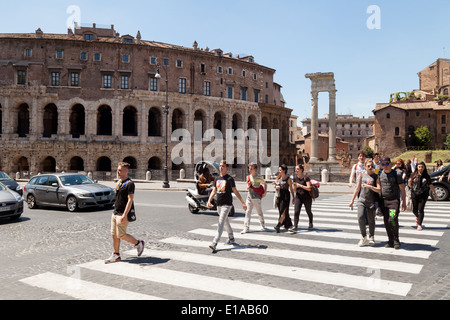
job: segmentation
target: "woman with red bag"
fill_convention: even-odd
[[[248,233],[250,229],[250,225],[251,215],[254,207],[258,214],[260,222],[260,231],[265,231],[265,223],[262,209],[261,204],[261,200],[266,196],[267,192],[267,185],[263,177],[257,174],[257,164],[252,163],[248,165],[250,175],[248,175],[247,180],[248,188],[247,186],[248,194],[246,201],[247,208],[245,216],[244,227],[240,234]]]

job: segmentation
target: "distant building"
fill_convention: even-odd
[[[425,125],[430,131],[432,138],[429,148],[436,149],[443,148],[443,143],[450,132],[450,105],[448,98],[450,83],[450,59],[439,59],[418,73],[420,84],[420,89],[410,92],[406,92],[391,94],[391,99],[390,103],[378,103],[373,111],[375,118],[374,135],[369,144],[373,149],[381,154],[393,155],[401,153],[408,149],[415,149],[413,138],[415,129]]]
[[[337,114],[336,117],[337,137],[342,142],[348,143],[348,152],[352,159],[356,159],[359,150],[361,150],[365,145],[365,139],[373,135],[373,128],[375,120],[375,116],[365,117],[355,117],[352,115],[341,115]],[[328,134],[329,127],[328,114],[324,114],[324,118],[319,119],[319,134]],[[305,136],[311,131],[311,118],[306,119],[302,120],[303,132]],[[326,151],[319,150],[319,154]],[[326,148],[328,148],[327,144]]]

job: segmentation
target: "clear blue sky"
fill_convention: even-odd
[[[144,39],[191,47],[195,39],[201,47],[220,48],[225,52],[252,54],[257,63],[276,69],[275,81],[283,87],[282,92],[289,108],[302,119],[310,116],[310,81],[303,76],[307,73],[322,72],[335,72],[337,92],[337,112],[341,114],[353,114],[357,116],[371,116],[376,103],[388,101],[390,92],[410,91],[419,87],[418,72],[439,58],[450,58],[450,0],[419,1],[415,0],[313,0],[280,0],[276,1],[260,0],[160,0],[96,1],[70,0],[46,1],[25,0],[18,2],[2,2],[2,18],[0,22],[0,33],[30,33],[40,27],[45,33],[66,33],[66,21],[70,16],[66,10],[71,4],[80,7],[82,23],[113,24],[118,33],[136,35],[139,29]],[[380,29],[369,29],[366,21],[373,15],[366,12],[370,5],[377,5],[381,11]],[[328,112],[328,97],[324,92],[319,98],[319,116]]]

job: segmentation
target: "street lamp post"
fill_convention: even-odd
[[[163,70],[164,68],[166,78],[165,79],[166,86],[165,91],[165,106],[163,107],[163,111],[165,115],[166,124],[165,129],[165,158],[164,175],[165,173],[163,185],[162,187],[166,189],[170,188],[169,180],[168,175],[168,122],[169,114],[168,93],[168,79],[167,66],[163,65]],[[161,75],[159,69],[162,66],[158,64],[157,67],[158,67],[157,72],[154,78],[161,79]]]

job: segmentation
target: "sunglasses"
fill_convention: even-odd
[[[374,168],[374,166],[372,165],[367,165],[367,168]]]
[[[382,165],[384,167],[389,165],[389,163],[381,163],[381,167]]]

